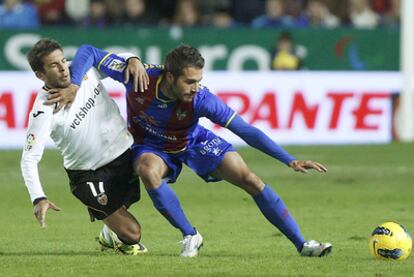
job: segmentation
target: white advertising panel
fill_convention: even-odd
[[[384,72],[358,73],[337,72],[256,72],[206,72],[202,81],[209,89],[235,110],[248,122],[259,128],[277,142],[283,144],[337,144],[360,143],[386,143],[391,141],[392,118],[391,95],[400,91],[402,83],[400,74]],[[0,72],[0,148],[21,148],[25,140],[25,130],[30,109],[38,89],[42,87],[42,83],[30,72]],[[125,116],[124,90],[122,85],[107,78],[104,83]],[[215,126],[207,120],[203,119],[202,124],[236,145],[244,143],[226,129]],[[49,146],[54,144],[49,142]]]
[[[248,122],[259,128],[275,140],[282,144],[338,144],[361,143],[386,143],[391,141],[392,116],[391,97],[392,93],[400,92],[401,86],[401,76],[397,73],[304,72],[271,73],[267,72],[223,73],[213,72],[206,75],[202,82],[238,112]],[[242,141],[226,130],[215,128],[219,133],[236,144]],[[210,122],[202,121],[206,126],[211,127]]]

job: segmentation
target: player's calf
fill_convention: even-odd
[[[103,219],[104,223],[108,226],[108,228],[114,232],[121,241],[127,244],[135,244],[139,242],[141,238],[141,227],[140,225],[133,215],[128,212],[125,207],[121,207],[115,212],[109,216]]]

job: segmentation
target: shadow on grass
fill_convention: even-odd
[[[69,251],[63,252],[65,251],[47,252],[4,252],[0,251],[0,256],[87,256],[108,255],[105,253],[94,251],[79,251],[77,252],[73,251]]]
[[[347,238],[349,240],[360,241],[364,241],[366,240],[367,242],[368,238],[364,236],[352,236]]]
[[[34,257],[39,256],[37,257],[48,256],[95,256],[93,257],[102,256],[102,257],[109,256],[117,256],[121,257],[129,255],[124,255],[120,253],[117,253],[113,251],[55,251],[41,252],[37,251],[29,252],[8,252],[0,251],[0,257],[20,257],[18,256],[25,257],[23,256],[30,257]],[[168,257],[172,258],[176,257],[180,258],[178,254],[172,253],[147,253],[143,254],[139,254],[136,256],[155,257]]]

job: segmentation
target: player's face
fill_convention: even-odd
[[[180,100],[180,101],[188,103],[192,101],[195,95],[198,91],[199,83],[202,78],[202,69],[198,68],[191,67],[187,67],[183,69],[182,74],[175,79],[172,87],[172,91],[176,99]]]
[[[68,64],[66,60],[62,51],[58,49],[43,57],[43,65],[44,63],[43,69],[44,68],[43,72],[39,71],[35,73],[40,79],[44,81],[46,85],[50,88],[65,88],[69,86],[71,82],[70,74]]]

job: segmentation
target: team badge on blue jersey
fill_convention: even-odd
[[[135,99],[138,103],[143,104],[144,104],[144,100],[145,102],[144,98],[140,97],[136,97]]]
[[[178,109],[176,113],[177,119],[179,120],[183,120],[187,115],[187,111],[180,109]]]

